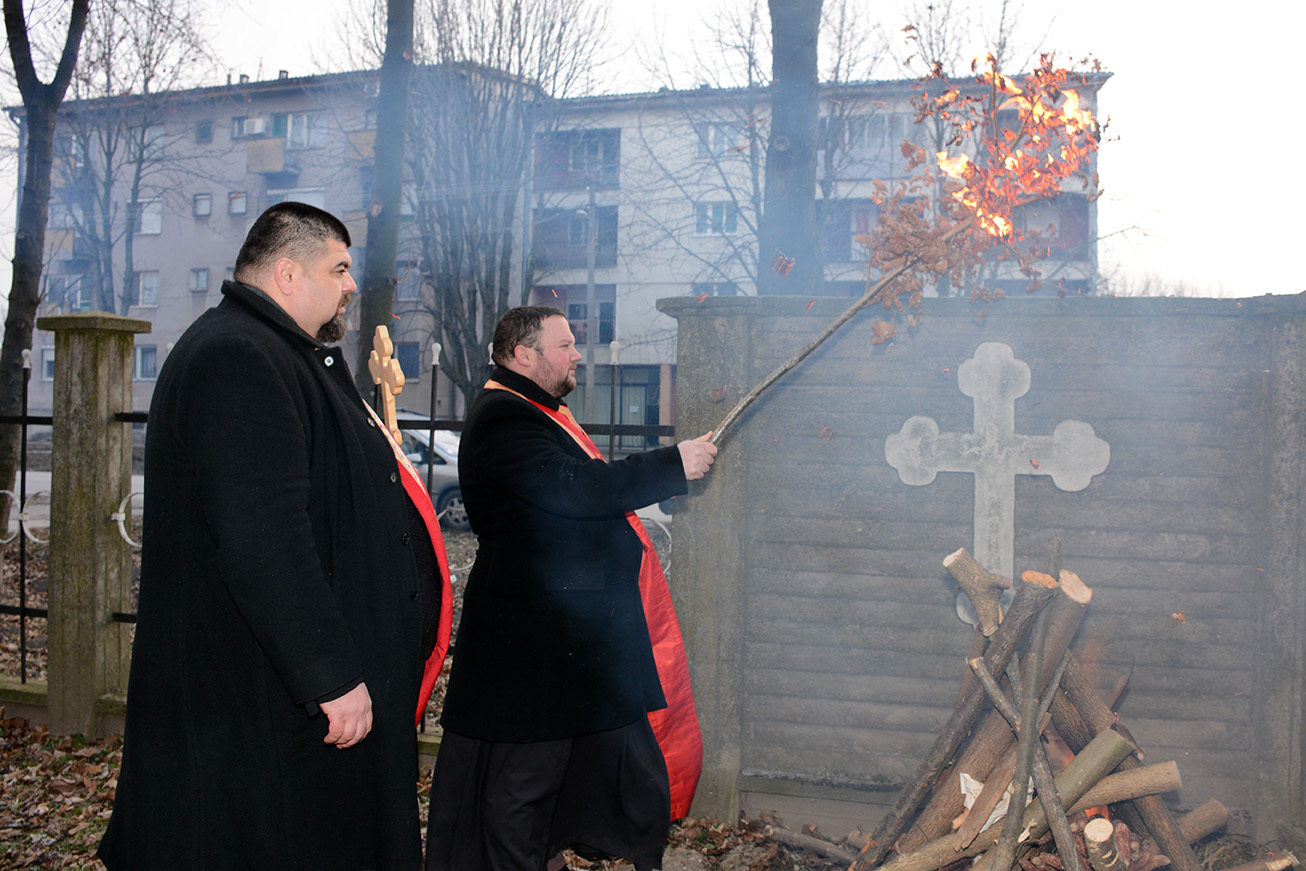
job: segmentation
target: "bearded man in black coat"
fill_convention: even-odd
[[[660,566],[633,510],[687,491],[687,481],[704,477],[718,452],[707,436],[606,463],[561,399],[576,386],[575,367],[581,357],[562,311],[529,305],[507,311],[494,331],[492,376],[469,410],[460,446],[460,489],[479,548],[467,584],[455,655],[441,721],[445,729],[431,788],[426,871],[557,871],[563,847],[629,859],[641,871],[659,867],[672,815],[684,816],[698,775],[702,751],[679,634]]]
[[[175,345],[158,378],[149,416],[140,597],[127,704],[124,754],[113,814],[98,853],[109,869],[302,869],[348,871],[416,868],[420,861],[414,712],[423,706],[424,669],[438,671],[448,643],[447,569],[434,512],[413,495],[409,468],[354,386],[338,342],[353,282],[347,228],[332,215],[299,202],[269,208],[251,227],[220,305],[200,316]]]

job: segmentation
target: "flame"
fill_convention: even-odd
[[[958,117],[966,110],[976,117],[960,122],[958,128],[968,132],[991,130],[976,143],[974,157],[937,152],[936,161],[941,173],[961,183],[946,187],[953,198],[973,213],[977,222],[987,233],[1006,238],[1015,231],[1011,210],[1030,201],[1058,196],[1063,180],[1078,175],[1097,147],[1098,127],[1092,112],[1082,106],[1078,91],[1065,87],[1069,72],[1052,68],[1050,58],[1045,58],[1042,66],[1021,83],[992,69],[980,76],[979,83],[987,85],[993,97],[985,105],[980,97],[960,95],[955,89],[936,100],[936,112]],[[1016,124],[997,124],[997,118],[1014,112]]]

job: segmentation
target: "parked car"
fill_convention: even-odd
[[[462,531],[470,529],[459,486],[457,464],[459,438],[457,434],[440,430],[435,431],[433,443],[428,444],[428,431],[424,429],[402,429],[402,448],[417,470],[423,481],[427,482],[429,462],[430,468],[430,488],[432,501],[443,526],[452,530]],[[399,414],[400,418],[425,419],[423,415],[408,412]]]

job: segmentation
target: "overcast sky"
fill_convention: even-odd
[[[1028,31],[1049,32],[1044,44],[1066,57],[1097,56],[1114,75],[1100,93],[1099,116],[1110,116],[1109,139],[1102,147],[1099,167],[1104,193],[1099,209],[1103,270],[1137,279],[1147,276],[1206,295],[1241,296],[1306,291],[1297,255],[1303,228],[1297,183],[1306,124],[1300,105],[1301,84],[1289,64],[1306,24],[1302,5],[1249,0],[1220,9],[1148,0],[1023,0],[1023,15]],[[325,62],[337,69],[349,67],[350,45],[360,39],[347,25],[346,0],[232,0],[212,22],[216,49],[228,71],[267,78],[286,68],[293,76],[318,71]],[[648,84],[626,47],[667,33],[682,54],[696,38],[702,43],[704,17],[725,0],[612,0],[612,22],[628,90],[643,90]],[[861,7],[880,19],[899,42],[903,2],[866,2]]]

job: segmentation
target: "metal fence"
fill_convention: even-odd
[[[9,498],[12,506],[10,522],[13,529],[0,539],[1,548],[18,538],[17,571],[17,604],[0,600],[0,615],[17,617],[18,631],[17,653],[19,678],[22,683],[28,682],[31,647],[28,621],[48,619],[48,608],[29,605],[29,542],[44,545],[47,541],[37,536],[31,521],[30,503],[45,491],[28,492],[28,427],[54,425],[51,415],[0,416],[0,424],[21,426],[21,446],[16,493],[0,489],[0,495]],[[649,444],[660,438],[674,436],[674,427],[667,425],[600,424],[585,426],[600,447],[605,447],[610,461],[622,447],[622,443]],[[410,419],[398,420],[400,429],[426,431],[430,441],[436,431],[461,432],[465,422],[460,420]],[[121,537],[132,549],[139,549],[140,543],[131,536],[129,501],[139,493],[130,493],[110,518],[117,521]],[[147,412],[120,412],[114,416],[117,423],[148,424]],[[110,620],[120,623],[135,624],[135,611],[113,611]],[[27,402],[25,383],[23,405]]]

